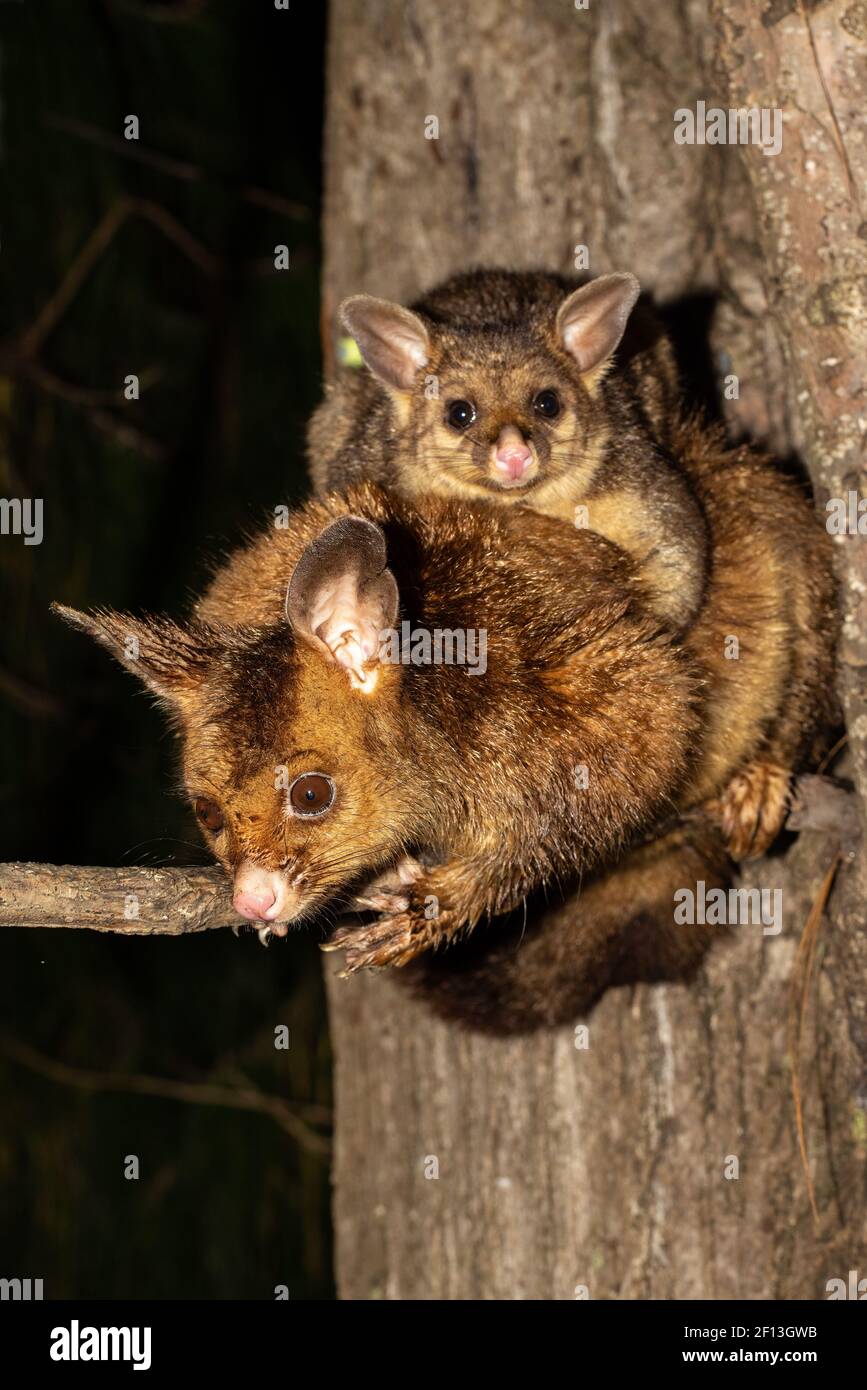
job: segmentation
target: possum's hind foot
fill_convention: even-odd
[[[747,764],[733,776],[719,798],[712,802],[709,809],[721,828],[731,858],[738,862],[758,858],[766,853],[782,829],[789,807],[791,795],[791,773],[773,762],[755,760]]]

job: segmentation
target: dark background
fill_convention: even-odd
[[[274,506],[304,492],[303,431],[319,391],[318,241],[325,5],[311,0],[277,12],[270,0],[179,0],[174,5],[113,0],[0,3],[0,62],[2,217],[0,224],[0,496],[44,498],[44,540],[38,547],[1,535],[0,790],[3,859],[110,865],[206,862],[190,812],[176,791],[176,752],[161,715],[104,653],[48,615],[49,602],[179,612],[205,579],[207,561]],[[45,1297],[268,1298],[284,1283],[294,1299],[331,1296],[328,1160],[322,1144],[300,1145],[265,1114],[131,1093],[123,1078],[140,1075],[232,1088],[248,1084],[289,1101],[318,1137],[327,1134],[330,1062],[316,941],[299,935],[264,952],[254,936],[215,932],[182,939],[3,930],[0,940],[0,1276],[45,1279]],[[65,307],[55,296],[92,234],[124,195],[139,200]],[[22,336],[51,305],[62,310],[33,352]],[[132,372],[142,380],[139,401],[123,400],[123,379]],[[139,117],[139,142],[123,140],[125,116]],[[289,1026],[290,1050],[274,1050],[274,1027]],[[289,246],[290,269],[274,269],[276,245]],[[123,1177],[128,1154],[140,1158],[140,1180]],[[49,1059],[60,1059],[74,1070],[52,1077]]]

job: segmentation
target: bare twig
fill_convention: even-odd
[[[125,867],[121,869],[9,863],[0,865],[0,927],[87,929],[129,935],[180,935],[212,929],[245,925],[232,908],[228,880],[218,867],[166,868]]]
[[[56,396],[84,412],[94,427],[120,444],[137,452],[152,462],[160,462],[166,455],[165,447],[128,420],[105,408],[105,402],[118,400],[119,392],[94,391],[66,381],[35,362],[29,362],[23,368],[21,374],[48,393]]]
[[[12,705],[26,713],[30,718],[48,720],[62,720],[68,715],[67,705],[53,693],[36,686],[14,673],[0,668],[0,697],[7,698]]]
[[[49,113],[44,121],[49,126],[135,162],[142,163],[174,178],[185,181],[200,181],[204,176],[202,170],[194,164],[158,153],[141,144],[140,140],[128,140],[87,122],[56,113]]]
[[[175,4],[165,3],[157,5],[153,3],[144,3],[140,0],[109,0],[114,7],[135,17],[153,22],[167,24],[188,22],[204,15],[210,0],[176,0]]]
[[[70,266],[57,289],[43,307],[34,321],[19,337],[17,345],[19,353],[26,358],[34,356],[61,319],[83,284],[129,214],[130,204],[124,197],[111,206],[101,219]]]
[[[85,388],[57,376],[37,360],[37,355],[68,309],[97,263],[129,216],[136,215],[150,222],[208,277],[215,278],[223,273],[223,263],[183,226],[167,209],[151,199],[123,197],[116,201],[100,220],[66,272],[60,284],[28,328],[14,340],[4,343],[1,355],[0,369],[7,374],[28,379],[42,390],[60,398],[86,413],[93,426],[119,443],[153,462],[160,462],[167,455],[164,446],[108,407],[119,401],[119,392]]]
[[[259,206],[292,220],[309,220],[311,210],[302,204],[266,189],[251,185],[247,185],[241,189],[241,197],[255,206]]]
[[[130,141],[92,124],[59,114],[53,113],[45,119],[50,126],[124,158],[146,165],[166,175],[186,182],[219,181],[218,176],[198,165],[166,155],[142,145],[140,141]],[[253,185],[246,185],[239,190],[243,200],[292,220],[305,221],[310,220],[311,212],[307,206],[273,191]]]
[[[821,761],[817,769],[817,774],[822,775],[832,763],[836,757],[837,753],[848,744],[849,740],[848,731],[845,731],[836,741],[824,756]]]
[[[188,1082],[139,1074],[118,1074],[81,1068],[44,1055],[18,1039],[6,1038],[0,1041],[0,1051],[28,1069],[62,1085],[70,1085],[93,1092],[121,1092],[172,1099],[180,1102],[259,1112],[269,1116],[297,1143],[312,1153],[327,1154],[330,1148],[328,1139],[318,1133],[283,1099],[269,1094],[248,1083],[238,1088],[211,1082]]]
[[[156,226],[170,240],[204,273],[211,277],[217,277],[223,272],[223,261],[211,252],[180,223],[177,218],[160,204],[152,200],[143,198],[132,198],[129,207],[136,213]]]

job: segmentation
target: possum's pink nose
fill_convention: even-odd
[[[237,913],[249,920],[268,920],[267,914],[269,909],[273,908],[276,901],[276,896],[271,890],[257,893],[246,891],[239,891],[234,894],[233,905]]]
[[[502,430],[498,439],[494,456],[495,469],[510,481],[520,479],[528,470],[532,462],[532,453],[518,430],[511,425]]]
[[[246,861],[240,864],[235,872],[233,904],[238,914],[249,920],[268,922],[290,918],[298,908],[297,894],[281,872],[269,870]]]

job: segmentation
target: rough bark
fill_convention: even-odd
[[[727,405],[733,427],[806,461],[821,499],[861,480],[857,409],[863,388],[864,225],[856,191],[864,186],[865,143],[856,139],[867,27],[863,4],[684,0],[648,6],[624,0],[577,10],[559,0],[443,0],[431,6],[395,0],[331,0],[323,332],[330,361],[337,303],[350,291],[408,299],[449,272],[477,262],[571,270],[576,245],[589,246],[591,272],[632,268],[661,302],[689,300],[693,323],[708,296],[717,302],[709,336],[715,374],[737,373],[741,395]],[[790,851],[750,871],[749,883],[784,890],[785,927],[778,938],[745,927],[711,957],[694,984],[610,992],[591,1017],[586,1051],[570,1028],[508,1042],[472,1036],[435,1021],[384,977],[339,981],[326,965],[337,1064],[335,1190],[339,1289],[344,1298],[572,1298],[580,1285],[593,1297],[823,1297],[826,1282],[867,1259],[867,1050],[863,863],[832,834],[804,833]],[[752,148],[674,145],[673,112],[698,101],[783,107],[786,117],[783,154],[773,159]],[[865,793],[864,663],[867,640],[863,540],[840,546],[847,621],[842,682],[859,792]],[[804,1172],[793,1091],[799,1096],[815,1218]],[[439,118],[439,140],[425,139],[425,117]]]
[[[189,868],[112,868],[13,863],[0,864],[0,927],[87,929],[130,935],[180,935],[214,928],[245,925],[232,906],[228,880],[217,867]]]
[[[739,2],[714,0],[714,20],[721,34],[717,63],[731,105],[776,105],[784,109],[785,133],[781,155],[770,160],[754,147],[741,152],[752,196],[755,237],[764,265],[767,308],[786,364],[773,387],[785,399],[792,427],[789,443],[798,449],[813,481],[818,503],[864,491],[864,402],[867,383],[867,222],[863,202],[867,181],[867,148],[864,137],[863,103],[867,80],[867,5],[841,0],[818,6],[798,0],[768,5],[764,12]],[[863,534],[835,537],[844,622],[840,647],[840,689],[845,710],[849,749],[863,822],[867,793],[867,548]],[[838,943],[826,965],[826,974],[848,1016],[850,1033],[859,1053],[859,1075],[852,1078],[852,1114],[863,1115],[867,1093],[867,931],[864,904],[867,893],[867,861],[862,857],[843,878],[832,908]]]

